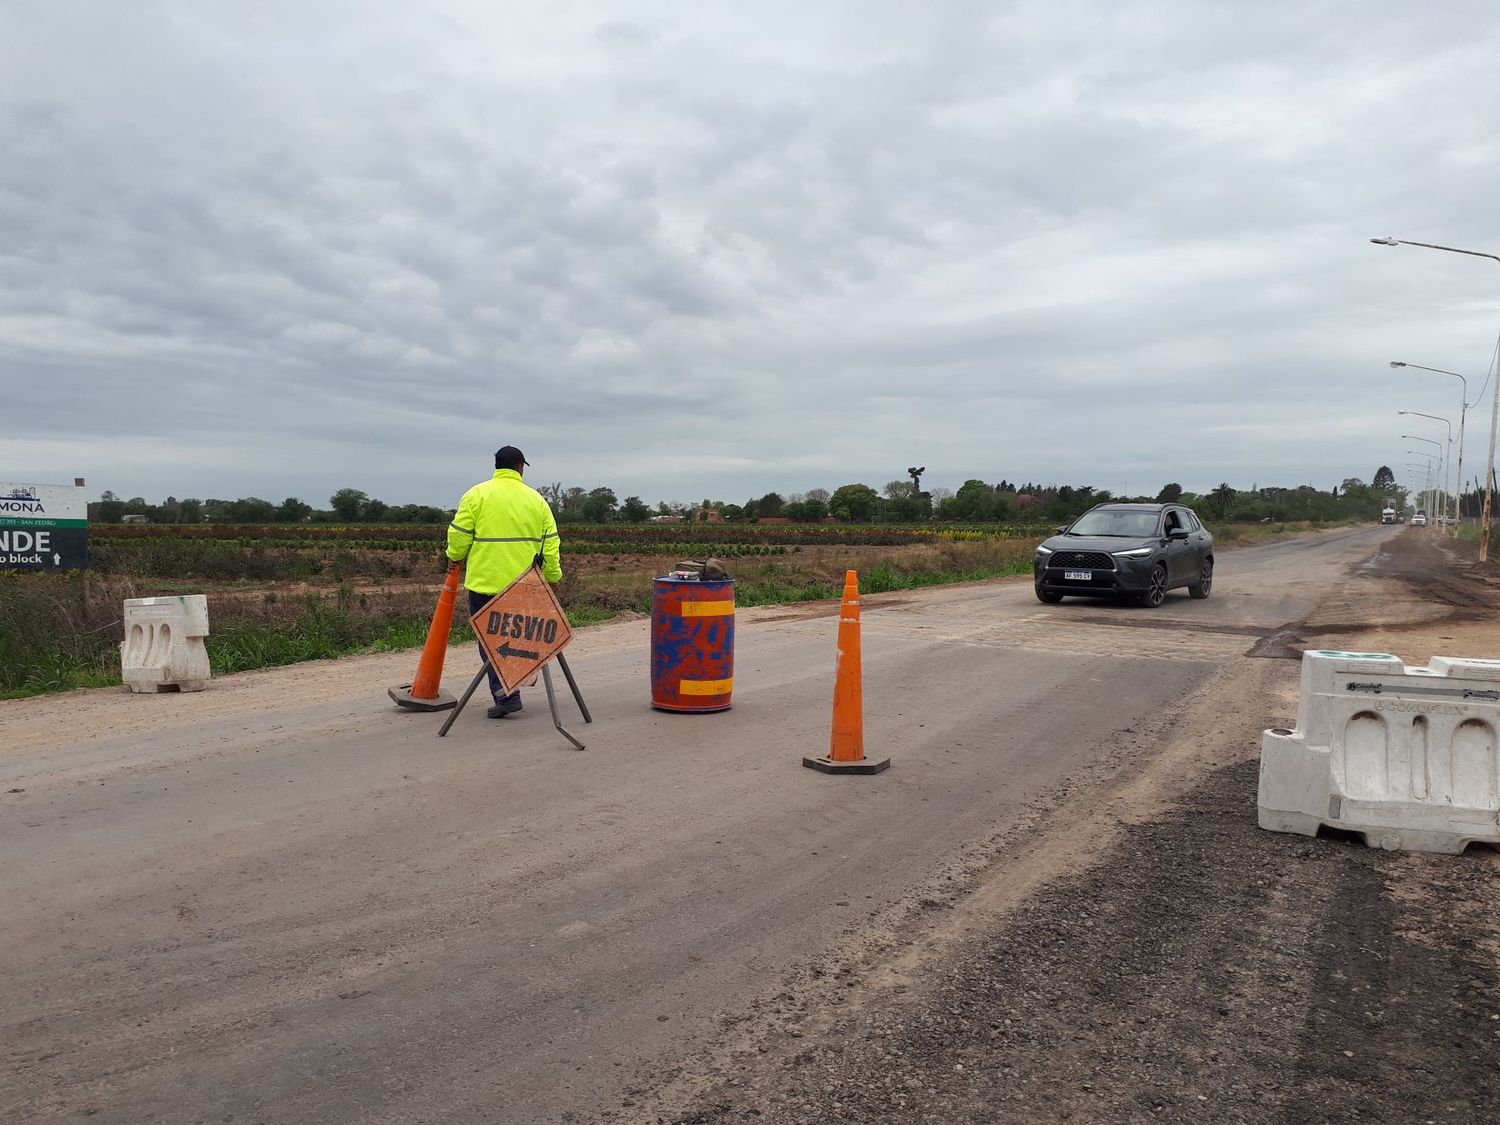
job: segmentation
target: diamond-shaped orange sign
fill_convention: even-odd
[[[571,640],[571,628],[551,586],[536,568],[532,568],[471,615],[471,623],[491,665],[498,675],[507,693],[518,688]]]

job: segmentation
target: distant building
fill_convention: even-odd
[[[722,514],[718,509],[712,508],[706,508],[695,511],[693,518],[695,522],[703,522],[716,524],[725,522]]]
[[[121,522],[129,524],[145,524],[150,522],[147,516],[139,514],[126,514],[121,517]]]

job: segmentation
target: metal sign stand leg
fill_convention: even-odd
[[[592,719],[589,710],[582,696],[570,667],[563,652],[559,651],[555,658],[562,670],[570,689],[583,717],[585,723],[592,724]]]
[[[542,666],[541,673],[547,696],[551,715],[555,728],[579,751],[587,748],[563,726],[558,709],[556,694],[548,663]],[[488,666],[481,668],[447,717],[439,732],[439,737],[445,736],[480,685],[488,677]],[[559,651],[555,658],[560,665],[573,696],[586,723],[592,724],[592,718],[573,674],[563,654]]]
[[[578,750],[582,751],[587,747],[577,739],[562,725],[558,709],[556,695],[550,672],[550,664],[543,664],[541,671],[551,713],[555,728]]]
[[[488,667],[484,665],[476,675],[454,708],[450,712],[439,732],[439,737],[444,737],[480,685],[488,677]]]

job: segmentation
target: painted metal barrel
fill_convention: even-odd
[[[670,712],[703,713],[727,710],[732,704],[735,608],[733,579],[707,580],[661,577],[653,581],[650,665],[652,707]]]

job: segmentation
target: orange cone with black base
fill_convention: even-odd
[[[400,706],[408,709],[431,712],[450,709],[456,706],[456,699],[439,688],[450,638],[459,581],[460,565],[454,562],[448,570],[412,683],[390,688],[387,694]]]
[[[830,750],[827,757],[803,757],[803,766],[827,773],[872,774],[880,772],[890,765],[889,757],[876,760],[865,757],[863,739],[860,609],[857,571],[849,570],[846,574],[838,631],[838,648]]]

